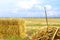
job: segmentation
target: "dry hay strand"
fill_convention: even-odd
[[[55,39],[53,40],[60,40],[60,28],[59,28],[55,36]]]
[[[49,27],[48,26],[48,30],[46,26],[45,28],[44,26],[44,28],[39,31],[33,35],[32,35],[30,40],[60,40],[60,27]],[[47,30],[44,30],[46,29],[47,29]]]

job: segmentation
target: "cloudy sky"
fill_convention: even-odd
[[[48,17],[60,17],[60,0],[0,0],[0,17],[45,17],[44,11],[44,7],[46,7]]]

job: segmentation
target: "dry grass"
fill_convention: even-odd
[[[42,34],[42,31],[44,32],[46,32],[46,29],[44,27],[46,27],[46,19],[45,18],[7,18],[7,19],[4,18],[0,18],[0,22],[2,19],[7,20],[8,19],[8,20],[12,20],[13,19],[13,20],[17,20],[22,23],[19,23],[20,26],[22,26],[22,27],[19,28],[22,37],[24,33],[25,34],[25,31],[28,36],[27,37],[26,39],[30,36],[31,36],[37,32],[40,32],[41,34],[39,34],[41,36],[41,35],[45,35],[46,36],[45,33]],[[56,27],[60,26],[60,18],[48,18],[49,27],[55,26]],[[56,36],[58,35],[60,37],[60,31],[59,30],[57,32],[59,32],[56,34]],[[54,34],[56,30],[54,29],[54,30],[52,30],[53,32],[50,32]],[[35,40],[36,36],[38,37],[38,34],[34,35],[35,37],[33,37]],[[10,32],[12,32],[11,37],[13,33],[14,32],[9,30]],[[54,36],[54,37],[52,36],[51,38],[53,37],[54,38],[55,37],[56,39],[57,37]],[[17,29],[18,30],[17,28],[19,27],[15,27],[15,29]],[[14,29],[11,25],[11,28],[10,29],[12,30],[11,28],[13,28]],[[24,22],[25,22],[25,25],[24,25]],[[0,36],[3,36],[0,34]],[[2,25],[0,25],[1,27]],[[5,28],[3,30],[5,30]],[[2,29],[0,29],[1,31]],[[23,40],[22,38],[21,40]],[[19,21],[22,20],[22,21]],[[6,21],[5,21],[6,24]],[[42,30],[42,31],[39,30]],[[22,32],[22,31],[24,31]],[[16,35],[14,34],[14,35]],[[23,20],[24,20],[24,21]],[[11,22],[11,21],[10,22]],[[13,22],[13,21],[12,21]],[[23,22],[22,21],[23,21]],[[12,24],[12,23],[11,23]],[[7,25],[8,26],[8,25]],[[22,25],[23,25],[23,26]],[[5,26],[4,26],[5,27]],[[24,26],[25,26],[25,27]],[[44,28],[44,29],[43,29]],[[52,29],[52,28],[51,28]],[[60,29],[60,28],[59,28]],[[50,31],[50,30],[49,31]],[[50,34],[50,33],[49,33]],[[26,35],[25,35],[26,36]],[[43,37],[44,38],[44,37]],[[19,39],[20,40],[20,39]],[[43,40],[44,40],[44,39]]]

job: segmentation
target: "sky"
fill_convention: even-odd
[[[60,0],[0,0],[0,17],[45,17],[44,8],[45,6],[46,8],[48,18],[49,17],[60,17]]]

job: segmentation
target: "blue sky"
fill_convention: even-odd
[[[48,17],[60,17],[60,0],[0,0],[0,17],[45,17],[44,10],[44,8],[42,7],[46,7]]]

